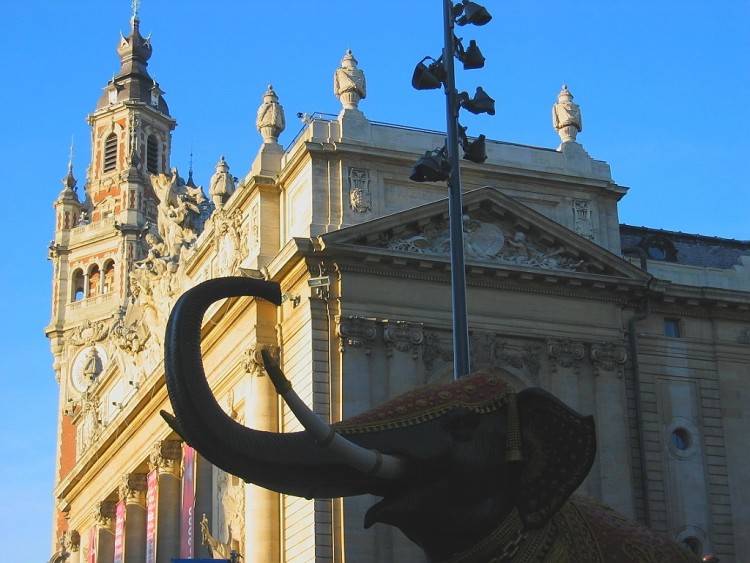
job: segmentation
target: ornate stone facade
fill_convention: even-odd
[[[259,350],[268,346],[299,394],[318,413],[335,422],[424,383],[450,380],[453,370],[448,213],[443,185],[416,185],[406,179],[405,156],[442,144],[443,135],[369,122],[358,108],[366,93],[364,75],[349,51],[335,71],[334,91],[344,109],[336,119],[315,116],[286,149],[277,142],[284,126],[283,111],[272,88],[265,91],[256,122],[263,141],[255,161],[238,164],[250,173],[237,182],[223,158],[208,183],[211,202],[190,176],[186,183],[170,165],[171,132],[175,125],[158,86],[145,69],[152,49],[135,20],[120,46],[123,68],[110,82],[91,116],[92,156],[80,200],[71,167],[55,203],[55,237],[49,249],[54,265],[52,319],[47,329],[61,391],[54,538],[78,536],[81,555],[97,548],[112,551],[118,498],[132,505],[125,536],[145,537],[146,470],[161,471],[156,539],[191,535],[196,559],[212,554],[201,542],[201,516],[206,513],[206,532],[224,556],[235,549],[247,561],[335,561],[336,557],[365,562],[422,560],[422,552],[396,533],[360,530],[365,508],[361,499],[315,501],[281,496],[237,481],[199,457],[191,466],[189,450],[159,417],[160,409],[171,410],[164,387],[163,342],[169,312],[182,293],[203,279],[242,274],[278,282],[289,299],[278,308],[260,299],[227,299],[206,311],[202,334],[206,373],[221,406],[236,422],[271,432],[300,430],[297,421],[280,402],[260,367]],[[581,491],[651,525],[659,532],[731,562],[750,551],[748,493],[750,460],[743,450],[750,413],[741,398],[750,394],[747,286],[750,249],[746,243],[688,235],[670,247],[677,234],[648,232],[637,240],[617,223],[617,205],[627,190],[614,182],[607,164],[589,157],[575,140],[582,127],[580,110],[565,87],[554,109],[554,123],[564,145],[559,152],[507,143],[489,152],[486,163],[461,170],[467,189],[463,201],[471,369],[495,371],[518,387],[542,386],[597,422],[598,458]],[[195,492],[192,521],[179,525],[181,485]]]

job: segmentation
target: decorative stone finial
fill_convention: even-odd
[[[366,98],[366,82],[364,72],[357,67],[357,61],[352,54],[352,52],[349,48],[341,61],[341,66],[336,69],[334,77],[334,92],[341,102],[344,109],[357,109],[360,100]]]
[[[274,91],[273,86],[269,84],[266,92],[263,97],[263,102],[258,110],[256,122],[256,127],[262,136],[265,143],[278,143],[278,137],[285,128],[285,119],[283,107],[278,103],[278,97]]]
[[[216,166],[216,173],[210,178],[209,194],[217,209],[221,209],[234,191],[234,178],[229,172],[229,167],[222,155]]]
[[[582,122],[580,109],[579,105],[573,102],[573,96],[569,91],[566,84],[563,84],[562,88],[558,96],[558,101],[553,106],[552,110],[553,122],[553,126],[558,133],[563,143],[570,142],[576,142],[576,137],[578,132],[582,131]]]

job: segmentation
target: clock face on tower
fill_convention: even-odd
[[[74,388],[80,392],[84,392],[95,380],[102,372],[107,362],[107,354],[103,347],[99,346],[89,346],[81,350],[76,356],[72,366],[71,375],[71,382]]]

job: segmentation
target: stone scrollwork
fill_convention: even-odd
[[[155,469],[161,472],[177,474],[180,469],[180,465],[182,457],[182,442],[178,440],[162,440],[154,444],[149,455],[149,464],[151,469]]]
[[[423,323],[414,323],[406,321],[386,321],[383,328],[383,339],[386,344],[388,357],[392,357],[394,348],[401,352],[411,352],[414,359],[417,359],[424,340]]]
[[[579,374],[579,362],[585,357],[585,349],[583,343],[566,339],[561,340],[547,340],[547,347],[548,357],[550,361],[550,367],[552,372],[556,372],[559,366],[566,368],[573,368],[573,372]]]
[[[377,328],[376,319],[354,316],[352,317],[340,318],[337,330],[340,341],[339,351],[344,352],[347,347],[356,348],[363,348],[366,355],[370,355],[377,332]]]
[[[600,375],[601,371],[616,372],[617,377],[622,377],[624,374],[624,365],[627,359],[627,354],[625,346],[623,344],[608,342],[591,343],[590,354],[590,360],[594,369],[594,375]]]
[[[136,322],[127,326],[124,319],[121,315],[115,322],[110,330],[110,338],[116,346],[130,355],[135,355],[143,350],[150,336],[150,332],[143,322]]]
[[[348,174],[349,186],[349,194],[350,208],[357,213],[363,214],[372,210],[372,200],[370,190],[370,177],[369,170],[365,169],[351,167]]]
[[[73,530],[64,532],[61,538],[60,544],[63,549],[68,550],[73,553],[78,552],[80,548],[80,533],[76,530]]]
[[[522,372],[526,378],[535,384],[539,384],[539,374],[541,363],[541,347],[534,344],[511,344],[493,333],[475,331],[470,334],[470,340],[472,371],[501,367],[513,368]]]
[[[145,494],[147,490],[147,475],[142,473],[127,473],[122,476],[118,488],[119,498],[127,503],[139,504],[143,505],[145,500]]]
[[[279,363],[280,359],[280,350],[279,346],[273,345],[261,345],[245,350],[242,365],[244,372],[254,376],[261,376],[265,375],[261,353],[263,349],[267,350],[274,362]]]
[[[92,346],[97,342],[101,341],[107,337],[109,330],[104,321],[94,321],[88,320],[77,327],[68,335],[67,339],[70,344],[76,346]]]
[[[98,526],[110,530],[114,528],[116,513],[115,514],[116,504],[114,501],[99,501],[94,508],[94,519]]]

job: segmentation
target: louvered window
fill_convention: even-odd
[[[158,141],[156,135],[149,135],[147,142],[147,169],[149,173],[156,174],[159,172],[158,161],[159,154]]]
[[[116,169],[117,161],[117,138],[115,133],[111,133],[107,138],[105,142],[104,153],[104,164],[103,171],[106,173]]]

